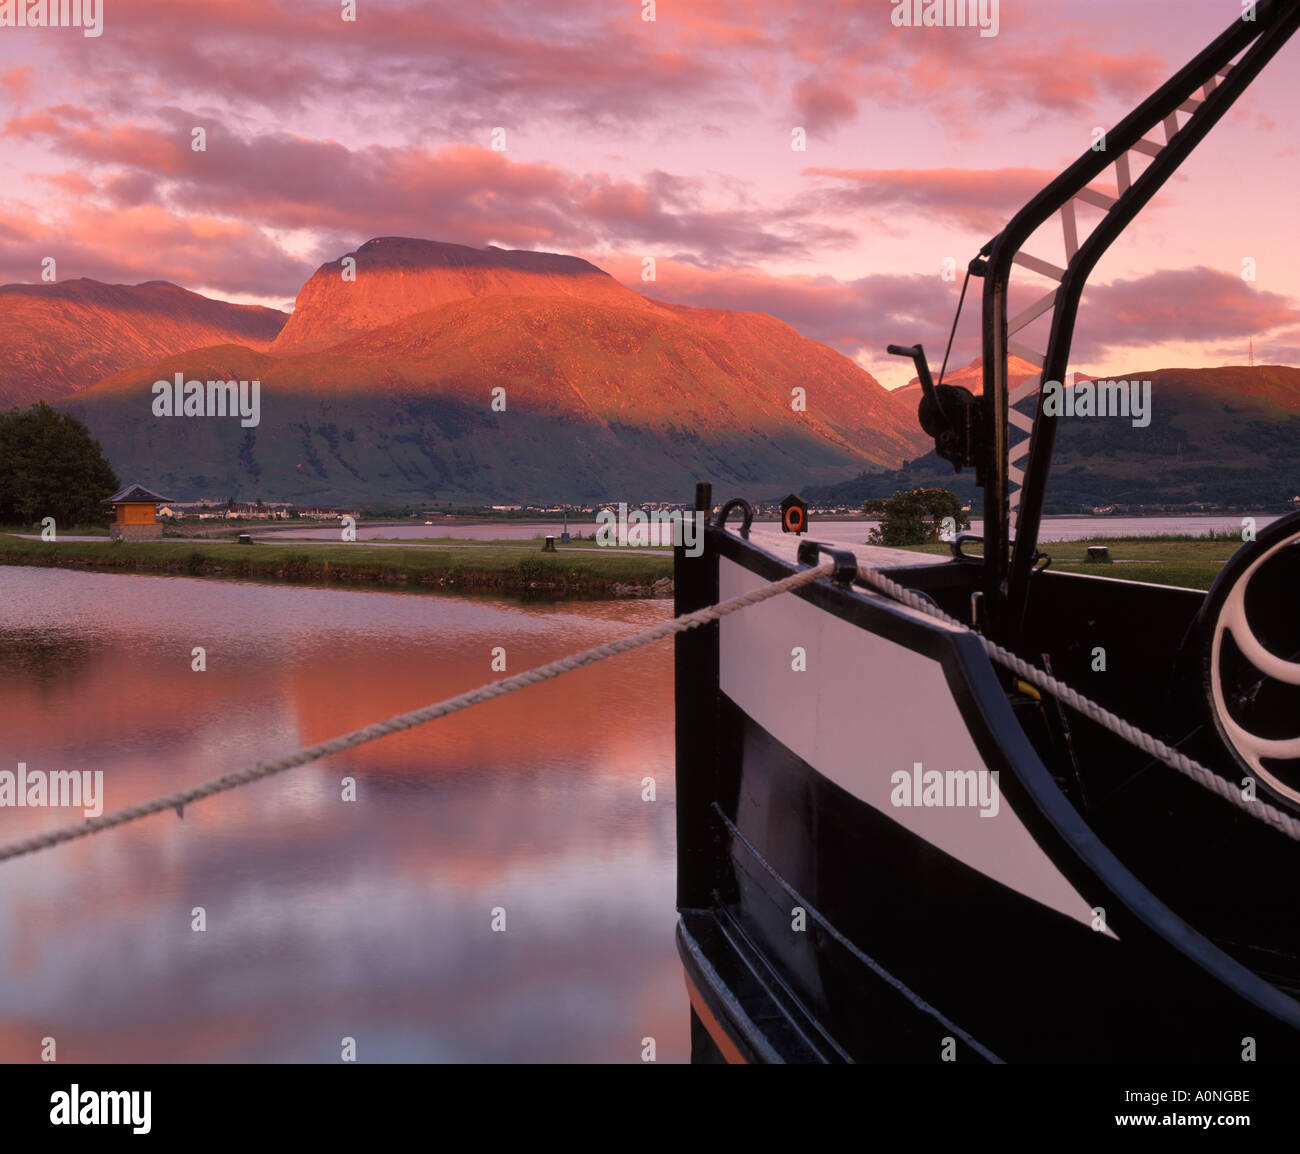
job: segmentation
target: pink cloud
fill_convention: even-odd
[[[87,126],[81,110],[59,107],[8,120],[3,135],[43,144],[76,164],[75,170],[52,179],[75,196],[85,196],[84,179],[93,180],[99,200],[126,208],[162,204],[171,212],[242,219],[252,228],[317,230],[322,258],[376,235],[429,236],[476,245],[489,243],[568,250],[599,245],[665,247],[721,261],[808,257],[818,247],[849,242],[853,234],[811,216],[806,210],[711,203],[700,182],[655,170],[636,181],[598,172],[572,173],[549,163],[516,161],[491,149],[456,144],[436,150],[420,146],[348,148],[340,143],[280,133],[246,137],[232,134],[223,123],[170,108],[159,109],[161,124],[121,123]],[[207,129],[207,151],[192,151],[190,134],[196,125]],[[294,287],[282,284],[263,289],[278,296]]]
[[[1044,6],[1024,7],[1013,20],[1005,11],[999,37],[982,39],[975,30],[930,30],[892,27],[885,4],[847,6],[832,19],[823,19],[810,9],[800,21],[797,4],[775,6],[786,11],[778,54],[800,61],[810,69],[794,88],[794,106],[813,122],[831,126],[852,119],[860,107],[925,107],[935,120],[965,135],[978,132],[980,115],[1015,110],[1025,117],[1038,110],[1077,117],[1107,99],[1130,105],[1146,94],[1173,69],[1158,53],[1147,48],[1118,50],[1098,43],[1095,28],[1083,34],[1057,10]],[[769,8],[768,20],[778,21]]]
[[[984,109],[1023,105],[1074,115],[1090,110],[1108,96],[1123,104],[1135,102],[1150,92],[1170,70],[1160,55],[1148,49],[1114,53],[1048,23],[1035,26],[1033,40],[1004,37],[996,49],[968,37],[930,38],[908,74],[908,90],[914,98],[932,98],[953,114],[974,105]]]
[[[794,106],[801,122],[817,135],[827,135],[841,124],[855,118],[858,111],[858,100],[846,88],[842,81],[828,81],[814,74],[797,84],[793,93]]]
[[[776,316],[804,334],[851,355],[864,351],[883,356],[886,343],[923,343],[937,373],[957,303],[959,285],[936,276],[873,275],[846,282],[823,276],[774,276],[753,268],[702,268],[683,262],[657,261],[655,282],[643,282],[639,257],[584,255],[630,287],[651,297],[694,306],[764,312]],[[1291,354],[1299,330],[1300,312],[1285,295],[1249,288],[1238,277],[1201,267],[1182,270],[1161,270],[1148,276],[1093,286],[1084,293],[1072,362],[1094,363],[1112,350],[1141,345],[1256,337],[1261,350],[1274,347],[1274,355]],[[980,281],[967,294],[950,364],[964,365],[979,355]],[[1032,291],[1023,288],[1011,307],[1013,312],[1031,299]],[[1284,326],[1293,326],[1270,338],[1265,335]]]
[[[635,290],[653,298],[700,307],[762,312],[778,317],[802,333],[851,355],[866,347],[882,355],[886,343],[923,341],[931,346],[945,338],[955,304],[958,286],[935,275],[873,275],[846,282],[825,276],[775,276],[751,267],[705,268],[681,261],[657,260],[655,282],[643,282],[640,257],[583,255]]]
[[[643,23],[637,2],[613,6],[592,0],[551,11],[545,6],[498,4],[487,10],[453,0],[428,0],[407,4],[366,0],[355,22],[343,22],[338,4],[306,6],[294,0],[231,0],[219,5],[187,5],[184,20],[176,20],[176,0],[116,0],[111,9],[115,35],[99,44],[100,57],[127,82],[228,101],[236,93],[240,101],[280,110],[304,110],[343,91],[359,106],[368,104],[426,119],[435,107],[438,121],[460,133],[511,118],[559,116],[598,123],[641,115],[648,91],[662,103],[712,91],[725,100],[727,66],[682,41],[683,27],[666,16],[661,22]]]
[[[744,3],[660,0],[655,22],[644,21],[638,0],[573,0],[563,5],[496,4],[476,7],[454,0],[389,3],[367,0],[356,23],[343,23],[337,5],[303,5],[295,0],[243,0],[184,6],[184,20],[176,19],[178,0],[116,0],[111,9],[114,35],[97,42],[97,60],[132,107],[162,91],[183,91],[199,104],[214,100],[286,111],[307,110],[344,90],[358,112],[370,108],[430,122],[462,141],[495,123],[549,120],[592,125],[641,124],[650,99],[659,117],[680,109],[707,116],[751,106],[756,92],[773,95],[816,134],[825,135],[872,106],[912,107],[922,103],[949,123],[973,125],[979,111],[1046,110],[1078,115],[1105,97],[1134,101],[1170,70],[1155,52],[1097,44],[1095,30],[1085,36],[1056,9],[1037,6],[1005,20],[997,39],[894,28],[885,3],[809,6],[801,0],[748,0]]]
[[[1006,168],[994,170],[944,169],[922,170],[861,170],[815,167],[804,170],[807,175],[825,178],[829,183],[822,185],[821,200],[827,207],[852,213],[867,208],[877,211],[893,207],[959,222],[976,232],[997,233],[1009,218],[1057,174],[1053,171],[1027,168]]]
[[[1074,359],[1094,362],[1112,348],[1159,344],[1166,342],[1201,342],[1237,338],[1241,344],[1250,336],[1259,336],[1284,326],[1295,326],[1300,320],[1300,311],[1287,296],[1250,287],[1236,276],[1204,267],[1160,271],[1147,276],[1088,288],[1081,303],[1080,341]]]
[[[60,281],[84,276],[111,283],[136,283],[165,279],[184,287],[214,286],[231,293],[263,294],[267,285],[300,285],[311,269],[283,253],[257,229],[244,223],[216,218],[179,217],[155,205],[113,209],[84,204],[66,213],[56,227],[33,223],[21,228],[0,229],[0,274],[6,282],[37,282],[44,258],[54,256]]]
[[[27,97],[36,74],[35,68],[29,65],[0,70],[0,85],[6,92],[13,104],[21,104]]]

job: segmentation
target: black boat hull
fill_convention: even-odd
[[[1036,752],[976,637],[864,592],[822,581],[677,638],[679,945],[691,997],[697,1061],[1223,1062],[1300,1060],[1300,1007],[1287,991],[1247,968],[1179,917],[1121,863],[1071,803]],[[709,527],[701,557],[677,559],[677,610],[683,613],[791,573],[794,565],[726,530]],[[921,768],[997,775],[998,803],[924,806],[896,782]],[[1241,879],[1224,878],[1224,901]]]

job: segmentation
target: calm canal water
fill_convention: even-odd
[[[43,1037],[55,1037],[59,1061],[339,1061],[341,1039],[355,1037],[358,1061],[641,1061],[642,1038],[655,1037],[659,1062],[688,1060],[687,1000],[674,946],[674,826],[671,644],[665,642],[190,807],[0,865],[0,1061],[38,1061]],[[664,619],[668,601],[544,604],[407,593],[359,592],[0,567],[0,771],[102,770],[107,811],[138,802],[493,680],[491,649],[503,646],[511,673]],[[79,820],[82,810],[0,807],[0,842]],[[193,647],[205,647],[207,672],[191,671]],[[355,777],[357,801],[342,801],[342,778]],[[657,801],[642,801],[642,778],[656,779]],[[194,907],[204,907],[207,930],[192,930]],[[505,909],[506,932],[491,929],[496,907]]]

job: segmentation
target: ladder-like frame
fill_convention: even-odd
[[[1090,150],[1035,196],[983,250],[983,374],[988,482],[985,487],[985,590],[990,603],[989,631],[1014,645],[1022,622],[1034,563],[1044,495],[1058,417],[1042,412],[1042,383],[1064,382],[1080,298],[1087,279],[1097,261],[1300,26],[1300,0],[1261,0],[1105,136],[1105,150]],[[1007,317],[1008,289],[1014,265],[1058,281],[1058,287],[1012,318]],[[1066,259],[1063,267],[1024,252],[1022,247],[1042,224],[1060,213]],[[1011,338],[1052,309],[1049,343],[1042,353]],[[1008,357],[1011,353],[1041,368],[1041,376],[1008,390]],[[1080,243],[1074,202],[1101,207],[1105,216]],[[1114,198],[1088,186],[1112,165],[1119,196]],[[1151,159],[1145,170],[1134,178],[1133,153]],[[1147,135],[1162,127],[1163,144]],[[1034,399],[1033,416],[1022,411]],[[1013,430],[1027,435],[1012,441]]]

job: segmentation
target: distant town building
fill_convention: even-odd
[[[110,537],[115,540],[153,540],[162,538],[162,526],[158,519],[157,510],[160,505],[164,505],[170,500],[136,484],[132,484],[102,502],[115,506],[115,520],[110,529]]]

